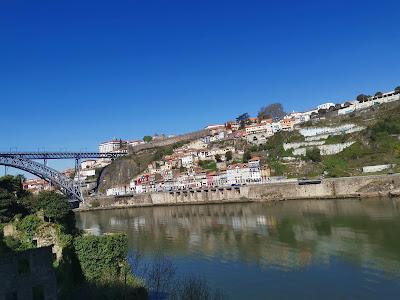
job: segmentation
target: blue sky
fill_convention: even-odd
[[[400,36],[399,1],[230,1],[209,0],[117,1],[56,1],[0,0],[0,124],[1,128],[0,149],[36,150],[41,149],[96,150],[99,142],[115,137],[130,139],[142,138],[145,134],[164,133],[181,133],[201,128],[209,123],[222,122],[244,112],[256,114],[260,107],[273,102],[282,102],[287,111],[311,108],[322,102],[354,99],[357,94],[391,90],[400,83]]]

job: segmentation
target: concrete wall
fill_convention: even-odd
[[[380,165],[368,166],[364,166],[362,169],[363,172],[366,173],[368,173],[379,172],[393,167],[396,165],[390,164],[386,164],[384,165]]]
[[[334,144],[320,145],[314,146],[320,150],[320,154],[323,155],[330,155],[337,154],[344,150],[346,148],[350,146],[355,142],[352,141],[350,142]],[[307,148],[315,148],[313,147],[305,147],[301,148],[295,148],[293,151],[293,155],[302,155],[302,156],[306,155]]]
[[[253,201],[272,201],[290,199],[307,199],[330,198],[365,197],[384,195],[389,195],[390,192],[400,189],[400,174],[394,175],[386,175],[366,176],[325,179],[319,184],[299,185],[297,181],[242,186],[240,187],[216,188],[160,193],[144,194],[126,197],[110,197],[90,198],[86,199],[86,205],[81,206],[81,209],[89,209],[94,200],[103,208],[138,206],[192,204],[230,202]]]

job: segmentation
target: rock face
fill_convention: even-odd
[[[117,185],[128,184],[131,179],[136,176],[142,172],[147,168],[148,164],[155,160],[156,149],[154,149],[136,154],[130,155],[116,160],[111,164],[105,167],[101,173],[98,180],[98,186],[97,191],[101,193],[105,193],[107,189]]]

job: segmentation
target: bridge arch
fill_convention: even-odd
[[[6,156],[0,156],[0,165],[8,166],[22,170],[37,176],[55,185],[59,188],[61,192],[67,196],[70,202],[77,201],[83,201],[83,197],[80,188],[79,184],[58,171],[47,166],[39,163],[32,160],[16,156],[8,155]]]

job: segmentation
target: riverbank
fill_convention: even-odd
[[[166,205],[203,204],[220,203],[270,201],[320,199],[362,198],[379,197],[400,197],[400,174],[394,174],[392,175],[380,175],[336,178],[323,179],[320,184],[299,185],[297,181],[240,186],[241,187],[228,187],[197,189],[184,191],[143,194],[117,197],[113,196],[105,196],[87,197],[85,202],[77,211],[121,208]]]

